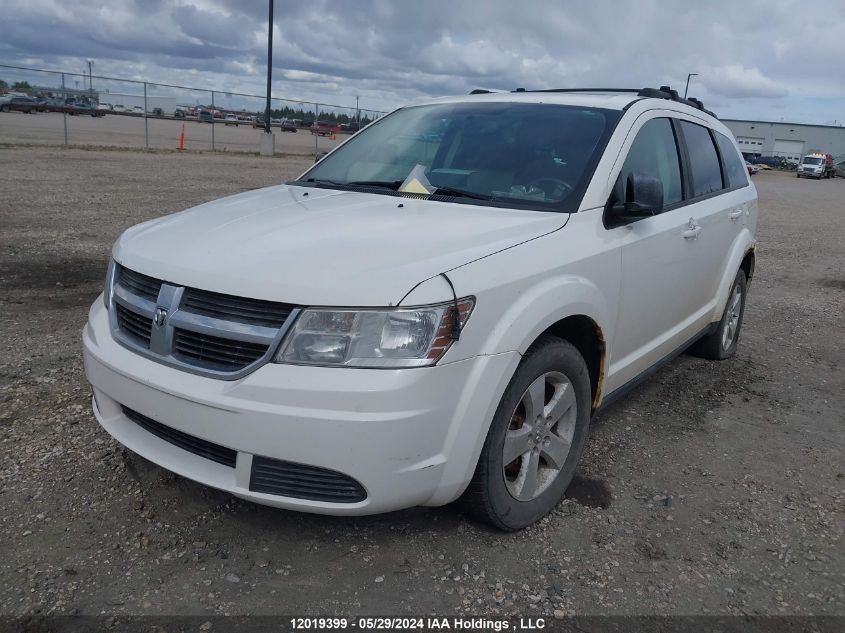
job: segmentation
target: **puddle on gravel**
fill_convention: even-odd
[[[841,290],[845,290],[845,279],[833,278],[822,278],[820,281],[822,286],[829,288],[837,289]]]
[[[0,261],[0,287],[12,290],[31,291],[50,289],[51,290],[62,290],[94,283],[102,285],[108,263],[108,256],[73,255],[69,256],[55,255],[47,255],[39,258],[11,258]]]
[[[564,497],[572,499],[581,504],[589,507],[607,509],[611,504],[611,491],[609,486],[604,480],[586,478],[576,474],[573,479],[566,492]]]

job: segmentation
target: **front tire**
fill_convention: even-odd
[[[514,531],[532,524],[553,510],[570,484],[588,436],[591,413],[591,385],[586,363],[576,348],[566,340],[544,335],[526,353],[504,393],[493,419],[472,480],[463,498],[471,515],[504,531]]]
[[[723,315],[715,331],[699,340],[693,347],[691,351],[697,355],[710,360],[724,360],[735,355],[743,320],[747,294],[747,279],[744,271],[740,269],[737,273],[729,294]]]

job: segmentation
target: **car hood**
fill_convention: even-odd
[[[566,224],[567,214],[499,208],[285,185],[256,190],[209,202],[183,212],[141,224],[126,231],[114,246],[114,258],[121,264],[136,271],[181,285],[230,294],[304,305],[373,306],[396,305],[416,284],[440,273],[555,230]],[[457,288],[458,294],[472,294],[472,288]]]

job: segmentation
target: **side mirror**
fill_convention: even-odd
[[[314,163],[316,163],[323,159],[328,153],[328,151],[323,151],[315,155],[315,158]]]
[[[612,215],[622,221],[627,221],[656,215],[662,212],[664,198],[662,181],[656,177],[639,173],[633,172],[628,174],[625,191],[625,202],[618,202],[612,205],[611,210]]]

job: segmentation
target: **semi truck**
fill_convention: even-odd
[[[798,178],[803,177],[812,177],[817,179],[834,177],[835,173],[833,159],[831,154],[813,151],[805,155],[798,166],[796,174]]]

